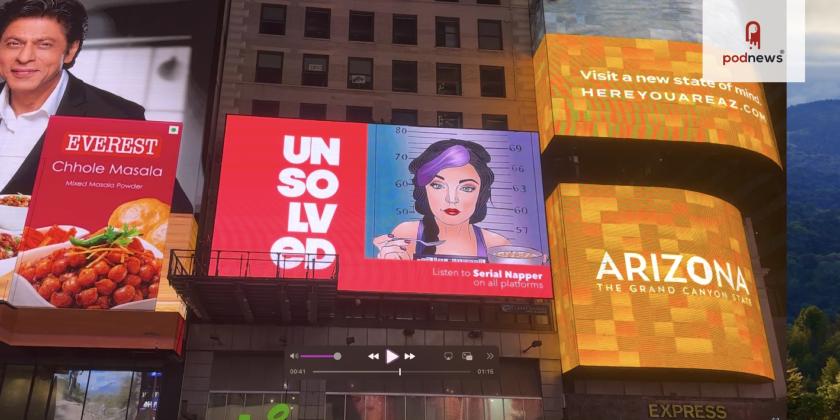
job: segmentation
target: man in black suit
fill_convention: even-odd
[[[89,85],[75,77],[67,71],[74,63],[82,46],[87,28],[87,14],[83,5],[77,0],[11,0],[0,6],[0,75],[6,82],[0,86],[0,188],[0,192],[31,194],[44,140],[43,134],[50,115],[129,119],[145,120],[143,107],[104,90]],[[193,212],[192,206],[177,181],[172,206],[173,212]]]

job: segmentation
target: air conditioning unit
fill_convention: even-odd
[[[314,72],[321,72],[325,71],[325,66],[324,64],[310,63],[311,64],[307,64],[306,69],[307,71]]]
[[[369,79],[370,78],[366,75],[350,75],[349,78],[350,83],[355,84],[364,84],[368,83]]]

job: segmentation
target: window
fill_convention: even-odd
[[[304,36],[312,38],[330,38],[330,19],[331,13],[330,9],[320,8],[316,8],[306,7],[305,26]]]
[[[486,417],[494,419],[499,418],[504,418],[504,414],[503,399],[497,398],[484,399],[485,405],[484,409]]]
[[[439,111],[437,114],[437,123],[438,127],[453,128],[462,128],[463,124],[463,114],[460,112],[443,112]]]
[[[309,86],[328,86],[328,76],[329,58],[325,55],[314,55],[304,54],[303,59],[302,81],[302,85]]]
[[[508,126],[507,115],[482,114],[482,128],[486,129],[499,130],[507,130]]]
[[[350,11],[349,20],[349,34],[348,39],[352,41],[374,42],[374,12],[368,12]]]
[[[446,397],[428,396],[426,399],[426,412],[427,418],[434,419],[445,419],[444,398]],[[459,418],[457,417],[454,416],[450,418]]]
[[[348,57],[348,76],[347,87],[353,89],[367,89],[369,90],[373,88],[373,59],[369,58],[364,58]]]
[[[416,61],[404,61],[394,60],[392,63],[392,91],[397,92],[417,92],[418,67]]]
[[[495,20],[478,20],[478,49],[495,50],[503,50],[502,37],[502,26],[501,21]]]
[[[286,17],[286,5],[261,4],[260,25],[259,32],[263,34],[281,35],[285,35]]]
[[[327,105],[323,104],[301,103],[300,108],[299,114],[301,119],[326,120]]]
[[[283,57],[283,53],[279,52],[262,51],[258,51],[255,76],[255,82],[264,83],[282,83]]]
[[[326,419],[338,419],[342,420],[345,419],[345,395],[335,395],[329,394],[325,396],[326,414]]]
[[[156,409],[160,394],[160,385],[164,380],[159,372],[144,371],[105,371],[71,370],[42,366],[4,364],[4,365],[0,369],[0,382],[2,386],[0,393],[0,405],[3,419],[97,419],[101,418],[116,419],[140,419],[161,418]]]
[[[416,126],[418,123],[418,114],[417,110],[407,109],[392,109],[392,115],[391,122],[392,124]]]
[[[481,96],[486,97],[505,97],[505,82],[504,67],[494,66],[480,66],[480,74]]]
[[[279,110],[280,104],[278,101],[262,100],[252,100],[252,109],[251,114],[255,116],[274,117],[279,116]]]
[[[452,95],[461,95],[461,68],[460,64],[456,64],[438,63],[436,68],[437,78],[437,94]]]
[[[406,416],[405,397],[400,395],[396,396],[392,396],[388,395],[390,396],[386,396],[385,407],[385,419],[390,420],[406,420]],[[376,420],[374,418],[370,420]]]
[[[406,408],[407,420],[412,420],[425,419],[426,414],[425,411],[425,396],[406,396]]]
[[[373,112],[372,107],[354,106],[346,106],[346,120],[356,122],[373,122]]]
[[[395,14],[393,17],[393,37],[392,42],[396,44],[417,45],[417,15],[403,15]]]
[[[459,19],[457,18],[441,17],[436,17],[436,47],[447,47],[460,48]]]

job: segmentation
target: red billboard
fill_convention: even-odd
[[[549,298],[552,294],[539,159],[539,145],[536,133],[415,127],[238,116],[228,116],[211,257],[211,276],[314,279],[330,277],[324,273],[338,273],[338,289],[354,291]]]
[[[3,206],[1,233],[15,239],[18,246],[15,254],[0,260],[0,290],[8,290],[8,301],[17,306],[58,308],[155,310],[162,273],[165,244],[180,144],[182,125],[178,123],[54,116],[49,120],[32,195],[15,194],[1,197],[25,201],[27,205],[15,207]]]

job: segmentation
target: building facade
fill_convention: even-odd
[[[287,403],[292,419],[519,419],[784,418],[785,232],[785,86],[768,84],[706,85],[699,80],[701,1],[446,0],[302,1],[293,0],[157,1],[101,0],[91,6],[91,37],[74,73],[146,105],[148,119],[185,121],[178,177],[199,213],[171,216],[166,244],[173,251],[156,311],[89,311],[20,307],[0,300],[0,417],[37,419],[106,417],[208,419],[284,418],[276,404]],[[339,290],[338,283],[349,272],[337,269],[320,278],[221,276],[211,265],[226,124],[230,115],[391,124],[396,127],[501,130],[538,133],[554,298],[479,297]],[[292,350],[308,346],[436,349],[454,346],[491,346],[498,349],[498,373],[491,378],[368,379],[349,375],[335,380],[299,379],[288,372]],[[142,72],[149,90],[122,82]],[[139,23],[154,20],[163,30],[153,36]]]
[[[16,258],[7,258],[5,242],[0,279],[0,419],[177,418],[183,365],[183,343],[186,325],[185,307],[166,280],[162,280],[155,310],[132,311],[55,308],[51,304],[27,305],[16,302],[10,286]],[[221,2],[188,0],[168,2],[141,0],[102,0],[83,3],[87,10],[89,26],[83,48],[69,72],[90,85],[106,90],[143,106],[147,121],[181,121],[185,127],[177,176],[188,201],[199,208],[202,182],[201,161],[208,96],[212,94]],[[168,220],[166,246],[172,248],[195,248],[197,226],[193,208],[186,206],[173,212]],[[75,215],[84,213],[77,200],[65,206]],[[20,234],[5,223],[2,235]]]
[[[322,2],[231,0],[227,4],[211,150],[220,156],[227,114],[440,127],[539,131],[554,269],[554,300],[480,299],[353,293],[292,282],[264,303],[279,308],[277,318],[260,318],[255,295],[235,284],[185,273],[178,289],[195,315],[188,329],[181,399],[182,418],[220,419],[249,414],[259,419],[277,401],[293,405],[293,418],[378,418],[399,419],[464,418],[572,419],[615,418],[784,418],[785,395],[782,363],[784,312],[784,86],[751,86],[765,116],[760,128],[722,124],[707,132],[702,125],[640,132],[598,125],[622,120],[620,107],[573,99],[562,83],[573,79],[558,50],[575,57],[577,45],[592,42],[603,55],[626,54],[605,66],[619,68],[653,50],[652,70],[673,59],[668,49],[690,52],[699,45],[701,22],[700,2],[601,2],[508,0]],[[622,319],[614,297],[608,315],[585,315],[576,287],[572,209],[563,204],[607,194],[597,188],[609,188],[617,203],[629,195],[633,206],[653,197],[673,197],[673,208],[706,202],[710,218],[725,210],[728,216],[713,222],[673,218],[675,229],[735,223],[728,244],[735,244],[747,270],[753,327],[763,331],[752,343],[762,368],[717,364],[720,359],[733,358],[737,347],[716,355],[715,317],[692,319],[708,307],[670,309],[670,317],[651,322],[652,335],[665,340],[633,341],[644,334],[647,309],[636,306]],[[464,381],[397,382],[294,380],[285,375],[284,362],[288,346],[492,345],[500,348],[502,374],[489,384]],[[658,352],[695,355],[707,346],[715,361],[707,367],[649,356]],[[715,241],[661,236],[658,244],[674,243],[678,253],[697,254]],[[628,121],[670,128],[674,108],[649,112]],[[198,247],[208,247],[212,236],[213,205],[203,207]],[[590,211],[615,211],[624,224],[648,224],[647,216],[607,206]],[[214,197],[221,159],[207,159],[213,171],[204,196]],[[710,121],[741,116],[710,112]],[[744,142],[739,130],[753,134],[756,144]],[[573,114],[583,122],[573,126],[565,123]],[[609,250],[607,233],[598,249]],[[719,234],[714,229],[699,234],[706,238]],[[721,330],[731,327],[721,314]],[[560,272],[559,260],[572,270]],[[647,48],[646,41],[665,42]]]

